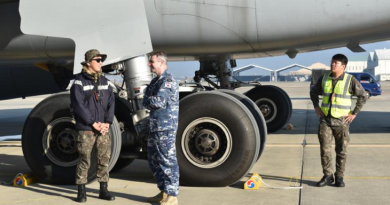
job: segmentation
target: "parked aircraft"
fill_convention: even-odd
[[[267,131],[276,131],[285,125],[291,117],[292,105],[288,93],[275,86],[256,86],[244,95],[232,90],[242,85],[233,79],[232,72],[236,59],[287,55],[292,58],[301,53],[345,46],[355,52],[364,51],[359,44],[390,40],[390,2],[386,0],[369,1],[331,0],[277,0],[118,0],[114,1],[94,0],[73,1],[65,0],[50,1],[46,0],[0,0],[0,99],[7,99],[59,92],[44,100],[32,110],[25,123],[22,136],[23,155],[31,169],[46,183],[73,183],[78,156],[75,145],[77,136],[69,109],[70,100],[66,89],[74,74],[80,72],[83,53],[93,47],[109,55],[103,67],[104,72],[115,72],[123,76],[126,87],[116,86],[116,118],[110,129],[112,144],[112,155],[109,168],[116,170],[126,167],[135,159],[145,159],[145,141],[148,131],[148,111],[142,107],[143,90],[152,78],[147,62],[147,53],[153,50],[162,50],[168,53],[170,60],[180,61],[189,60],[200,60],[200,67],[193,78],[198,82],[204,80],[210,82],[211,86],[181,87],[179,125],[176,142],[181,178],[181,183],[194,186],[226,186],[236,182],[246,175],[256,161],[260,158],[265,146]],[[89,181],[95,179],[95,170],[90,170]],[[210,78],[219,79],[217,83]]]

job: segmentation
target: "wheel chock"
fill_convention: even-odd
[[[262,184],[262,180],[261,176],[256,173],[254,173],[244,184],[244,189],[247,190],[254,190],[258,189],[261,185]]]
[[[291,123],[286,126],[286,130],[294,130],[294,127]]]
[[[15,178],[13,182],[13,185],[17,187],[25,187],[37,181],[38,178],[32,173],[29,173],[25,174],[18,174]]]

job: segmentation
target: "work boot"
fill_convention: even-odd
[[[160,193],[153,197],[149,197],[148,200],[148,202],[153,203],[161,202],[162,201],[167,198],[168,195],[163,191],[160,192]]]
[[[81,203],[85,203],[87,199],[86,196],[86,191],[85,184],[81,184],[83,185],[78,185],[78,192],[76,201]]]
[[[167,198],[166,198],[160,202],[160,205],[178,205],[178,200],[176,196],[174,196],[168,195]]]
[[[107,189],[107,182],[100,182],[100,185],[99,198],[102,199],[106,200],[111,201],[115,200],[115,197],[111,195],[109,191]]]
[[[322,187],[326,185],[332,184],[334,181],[334,179],[333,174],[331,175],[324,175],[322,178],[317,184],[318,187]]]
[[[335,186],[338,187],[345,187],[345,183],[343,181],[343,177],[337,177],[336,175],[335,180]]]

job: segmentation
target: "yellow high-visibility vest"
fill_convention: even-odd
[[[339,118],[343,116],[347,116],[351,111],[352,100],[352,96],[349,90],[351,80],[353,76],[346,73],[344,75],[344,79],[337,82],[334,90],[334,94],[332,94],[333,87],[332,86],[332,80],[330,77],[331,72],[324,75],[322,83],[323,93],[323,97],[321,107],[321,109],[326,116],[328,116],[329,112],[330,105],[332,104],[331,111],[331,116],[335,118]],[[332,99],[332,95],[334,95],[333,97]]]

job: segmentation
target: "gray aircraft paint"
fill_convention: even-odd
[[[152,46],[150,38],[143,0],[134,0],[130,1],[124,0],[116,0],[115,3],[108,1],[85,0],[81,1],[58,0],[54,1],[40,0],[21,0],[19,8],[21,19],[21,31],[26,34],[67,38],[72,39],[76,45],[74,61],[74,73],[80,72],[80,62],[84,61],[84,53],[88,50],[94,48],[99,50],[103,53],[107,53],[108,57],[105,63],[109,64],[147,53],[152,51]]]
[[[390,39],[390,15],[387,10],[390,6],[390,2],[385,0],[372,1],[328,0],[319,1],[307,0],[292,1],[252,0],[207,1],[185,0],[163,0],[155,1],[149,0],[144,2],[153,48],[157,50],[165,50],[172,56],[171,60],[185,60],[184,56],[192,56],[191,60],[204,56],[227,54],[235,58],[249,58],[280,55],[287,53],[300,53],[346,46],[350,48],[356,48],[360,44],[381,41]],[[44,39],[29,35],[25,37],[19,34],[18,38],[12,38],[12,41],[18,41],[18,47],[12,44],[0,51],[1,60],[9,61],[7,53],[17,50],[21,51],[21,45],[31,46],[26,41],[20,42],[24,38],[28,38],[38,55],[34,57],[44,56],[47,51],[42,50]],[[73,58],[74,52],[63,52],[70,50],[72,43],[62,44],[57,43],[60,39],[50,36],[47,45],[51,47],[56,60]],[[131,41],[144,42],[141,37],[126,36],[125,40],[118,37],[116,41],[109,43],[103,43],[103,46],[123,48],[125,43]],[[129,21],[135,21],[131,13],[134,8],[125,8],[127,15],[122,17]],[[80,12],[70,12],[73,16],[76,21]],[[56,23],[58,17],[48,18],[46,14],[46,20],[51,19]],[[105,3],[93,2],[101,8]],[[72,8],[80,8],[74,5],[79,1],[72,3]],[[118,32],[112,32],[114,37],[120,33],[118,29]],[[1,23],[9,28],[14,25]],[[112,6],[115,13],[119,7]],[[39,5],[45,11],[48,7]],[[66,26],[66,22],[57,25]],[[138,47],[136,43],[129,47]],[[111,20],[112,25],[118,23]],[[124,56],[129,56],[130,50]],[[5,8],[7,3],[0,6]],[[141,16],[136,19],[142,21]],[[71,31],[61,30],[66,33]],[[75,56],[80,59],[80,54]],[[107,18],[112,14],[106,14]],[[15,25],[19,25],[16,19]],[[27,51],[32,49],[26,47]],[[100,50],[107,50],[104,47]],[[18,52],[22,56],[23,52]]]
[[[77,1],[36,1],[22,0],[20,8],[18,0],[0,0],[0,37],[0,81],[4,88],[1,99],[57,92],[62,91],[67,83],[63,73],[79,73],[81,68],[80,63],[86,50],[96,48],[110,56],[104,66],[121,60],[146,53],[152,49],[167,51],[171,61],[194,60],[205,58],[217,59],[223,56],[236,59],[286,55],[293,57],[298,53],[302,53],[346,46],[353,51],[362,51],[360,44],[390,40],[390,1],[384,0],[369,1],[357,0],[293,0],[155,0],[119,1],[111,2],[99,0]],[[36,63],[47,64],[49,72],[36,67]],[[87,16],[99,16],[97,21],[86,21]],[[92,32],[78,33],[80,31],[94,31]],[[87,10],[92,2],[93,6]],[[151,44],[147,41],[151,37]],[[57,75],[53,80],[51,76]],[[127,27],[122,25],[134,25]]]

